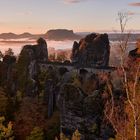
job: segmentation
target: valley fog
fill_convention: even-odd
[[[27,40],[22,41],[20,40],[9,40],[3,41],[5,40],[1,41],[0,42],[0,49],[3,54],[8,48],[11,48],[16,56],[17,55],[18,55],[23,47],[24,45],[35,44],[36,44],[36,41],[34,40],[27,41]],[[46,40],[47,42],[48,50],[50,47],[50,51],[52,50],[51,48],[54,48],[56,50],[63,49],[61,50],[67,49],[71,49],[73,44],[73,41],[50,41]]]
[[[23,39],[17,40],[17,39],[15,40],[0,40],[0,51],[3,53],[10,48],[11,48],[16,56],[18,56],[24,45],[32,44],[36,44],[36,41],[34,40]],[[47,41],[48,51],[49,55],[52,54],[62,51],[69,51],[67,52],[71,53],[71,51],[73,44],[74,41],[69,40],[63,41],[59,41],[45,40]],[[110,41],[111,50],[110,51],[110,65],[114,65],[114,66],[118,65],[120,61],[119,61],[120,56],[118,42],[116,41]],[[128,46],[127,51],[128,52],[133,49],[135,48],[136,44],[135,42],[129,42]],[[70,59],[70,53],[67,57],[67,59]]]

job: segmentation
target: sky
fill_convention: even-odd
[[[119,30],[118,18],[117,13],[120,11],[127,11],[131,17],[127,24],[127,28],[131,30],[140,30],[140,0],[0,0],[0,33],[5,32],[12,32],[20,34],[20,33],[27,32],[38,34],[44,33],[51,29],[71,29],[75,32],[85,32],[110,31]]]

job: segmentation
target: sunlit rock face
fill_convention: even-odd
[[[133,59],[139,60],[140,58],[140,39],[138,39],[136,45],[136,49],[130,51],[129,53],[129,57],[131,57]]]
[[[79,43],[75,42],[74,42],[73,46],[71,59],[73,63],[76,63],[80,65],[81,66],[108,66],[109,64],[110,48],[108,36],[107,34],[93,34],[95,33],[88,35],[85,38],[81,39]]]
[[[139,48],[140,50],[140,39],[138,39],[137,42],[137,48]]]

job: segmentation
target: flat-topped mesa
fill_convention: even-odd
[[[76,40],[81,38],[81,37],[73,32],[73,30],[61,29],[55,29],[53,30],[49,30],[45,35],[45,37],[49,40],[61,41],[68,40],[75,40],[76,38]]]
[[[87,36],[79,41],[79,43],[75,41],[73,45],[72,53],[71,57],[72,63],[74,63],[80,66],[102,66],[107,67],[109,65],[110,47],[109,43],[108,34],[97,34],[93,33],[88,35]]]

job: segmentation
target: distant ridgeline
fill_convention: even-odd
[[[31,38],[31,40],[35,39],[35,40],[39,38],[39,37],[43,37],[45,39],[58,41],[71,40],[79,40],[83,37],[84,37],[89,34],[91,34],[87,32],[83,33],[80,32],[76,33],[72,31],[74,30],[62,29],[50,29],[52,30],[48,30],[46,33],[42,34],[32,34],[27,32],[20,34],[10,33],[12,32],[6,33],[1,33],[0,35],[0,39],[8,40],[11,39],[19,39],[28,38],[30,40]],[[118,38],[122,38],[124,36],[126,39],[128,34],[127,33],[122,35],[123,34],[117,33],[108,33],[109,40],[112,41],[118,41]],[[136,33],[132,33],[129,39],[130,42],[136,42],[136,39],[140,37],[140,34]]]
[[[23,34],[7,33],[1,33],[0,35],[0,39],[17,39],[28,38],[29,40],[32,39],[36,39],[40,37],[43,37],[45,39],[58,41],[71,40],[78,40],[82,37],[79,35],[74,33],[73,30],[61,29],[53,29],[55,30],[50,30],[48,31],[44,34],[31,34],[27,32],[23,33]]]

